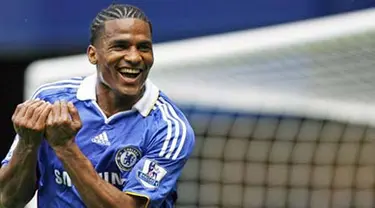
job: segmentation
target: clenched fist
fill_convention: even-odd
[[[51,110],[52,106],[50,103],[37,99],[35,100],[28,100],[23,103],[18,105],[12,117],[13,126],[16,132],[25,143],[31,147],[35,147],[39,146],[42,140],[45,129],[46,120]]]
[[[62,146],[74,141],[75,136],[81,128],[82,124],[77,110],[71,102],[68,103],[64,101],[57,101],[52,105],[52,109],[48,116],[46,124],[47,125],[46,130],[46,139],[52,148]]]

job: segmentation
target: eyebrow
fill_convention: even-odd
[[[110,45],[125,45],[130,43],[130,40],[126,39],[114,39],[116,40],[112,40],[108,43],[110,43]],[[152,43],[152,41],[147,39],[143,40],[137,41],[137,44],[147,44],[151,45]]]

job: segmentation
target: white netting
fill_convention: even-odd
[[[314,207],[319,208],[340,207],[373,207],[375,203],[374,199],[375,189],[375,164],[374,149],[372,141],[375,135],[375,129],[365,126],[332,121],[299,117],[268,116],[253,114],[238,114],[238,112],[225,112],[214,110],[198,111],[187,108],[186,112],[196,131],[197,143],[193,156],[188,162],[179,182],[180,198],[178,202],[178,207],[188,208],[199,207],[205,208],[212,207],[239,208],[266,207]]]
[[[179,183],[180,195],[178,207],[350,207],[374,207],[375,179],[375,157],[372,142],[374,135],[375,110],[373,97],[375,90],[373,66],[374,61],[375,10],[365,11],[251,31],[245,31],[170,43],[158,44],[154,47],[156,60],[151,79],[184,109],[197,134],[197,143],[195,151],[184,172]],[[89,74],[95,70],[83,55],[71,57],[40,61],[31,65],[26,74],[25,99],[39,84],[73,76]]]

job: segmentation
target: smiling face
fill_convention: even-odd
[[[121,19],[109,20],[105,22],[100,37],[94,45],[90,45],[87,52],[90,62],[97,65],[98,74],[100,79],[99,81],[105,86],[109,88],[116,94],[122,96],[139,96],[142,92],[144,85],[154,61],[152,47],[151,32],[149,23],[139,19],[131,18],[123,18]]]

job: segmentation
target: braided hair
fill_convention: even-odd
[[[111,4],[109,7],[104,9],[99,12],[92,22],[90,28],[90,44],[94,44],[100,34],[100,33],[103,28],[105,21],[114,20],[114,19],[131,18],[139,19],[144,21],[148,23],[150,27],[151,33],[152,31],[152,27],[151,23],[145,13],[140,9],[134,6],[125,4]]]

